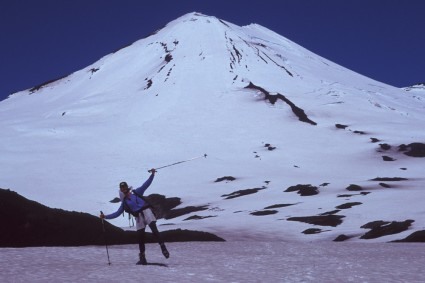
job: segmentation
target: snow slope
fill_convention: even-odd
[[[148,176],[148,169],[207,154],[207,158],[202,158],[160,170],[148,192],[182,198],[182,206],[208,206],[206,210],[168,220],[161,220],[161,230],[179,228],[212,232],[228,240],[255,239],[315,241],[332,240],[341,233],[350,236],[352,241],[365,241],[358,238],[366,232],[361,226],[375,220],[396,221],[415,220],[408,231],[368,241],[386,241],[403,238],[415,231],[425,230],[424,189],[424,159],[405,155],[397,150],[398,145],[425,141],[424,124],[424,95],[405,91],[373,80],[349,70],[315,54],[266,28],[256,24],[240,27],[216,18],[196,13],[189,13],[171,22],[162,29],[64,78],[16,93],[0,103],[0,186],[14,190],[26,197],[52,207],[88,212],[96,216],[100,210],[112,213],[118,206],[108,201],[117,196],[118,183],[124,180],[134,186],[140,185]],[[313,225],[295,221],[287,221],[288,217],[315,216],[324,213],[342,215],[342,224],[335,227]],[[298,184],[310,184],[318,188],[319,194],[307,197],[283,190]],[[273,205],[280,205],[273,214],[258,216],[250,214]],[[246,189],[258,189],[256,193],[228,199],[224,196]],[[351,184],[362,186],[364,194],[345,190]],[[309,228],[320,228],[322,233],[306,235],[301,232]],[[405,178],[399,181],[372,181],[375,177]],[[354,202],[361,204],[334,212],[337,206]],[[125,218],[118,218],[111,223],[124,227],[129,224]],[[235,181],[213,182],[223,176],[233,176]],[[195,214],[202,219],[184,220]]]

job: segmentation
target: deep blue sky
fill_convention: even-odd
[[[13,92],[29,88],[47,81],[70,74],[96,61],[105,55],[148,35],[173,20],[187,13],[196,11],[228,21],[241,26],[256,23],[266,27],[318,54],[348,68],[379,81],[399,87],[406,86],[425,81],[425,1],[417,0],[243,0],[108,0],[0,0],[0,101]]]

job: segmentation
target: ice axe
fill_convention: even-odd
[[[207,154],[203,154],[205,155],[195,157],[193,158],[181,161],[180,161],[170,164],[156,168],[154,168],[155,171],[156,169],[156,171],[160,169],[176,165],[182,163],[192,161],[196,159],[202,158],[202,157],[206,158],[207,156]],[[148,170],[149,174],[150,172],[151,174],[153,169],[152,169]]]

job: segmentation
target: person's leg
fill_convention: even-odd
[[[145,228],[144,228],[137,230],[137,235],[138,239],[139,249],[140,253],[145,253]]]
[[[138,241],[139,247],[139,262],[136,263],[139,264],[146,265],[147,263],[145,255],[145,228],[144,228],[137,230]]]
[[[164,243],[160,234],[156,225],[156,221],[154,221],[150,223],[149,226],[154,236],[157,240],[160,245],[164,244]]]
[[[149,226],[153,234],[156,238],[161,248],[163,255],[167,258],[169,258],[169,253],[161,236],[156,225],[156,221],[154,221],[150,223]]]

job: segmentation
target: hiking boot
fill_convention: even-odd
[[[140,265],[147,265],[147,261],[144,253],[139,253],[139,261],[135,264]]]
[[[170,255],[165,245],[166,244],[160,244],[161,249],[164,256],[164,257],[168,259]]]

